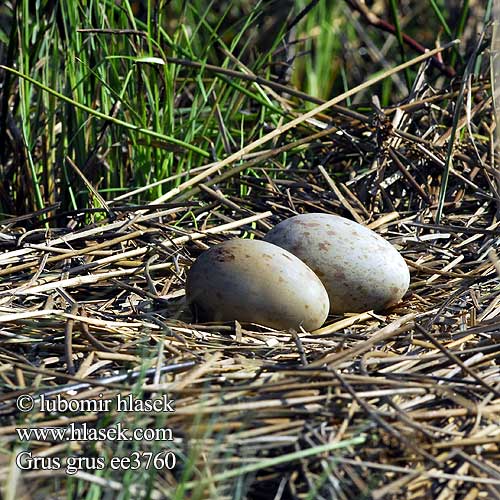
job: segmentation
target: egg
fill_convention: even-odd
[[[335,215],[312,213],[292,217],[280,223],[267,233],[264,240],[279,246],[294,254],[309,266],[322,281],[328,293],[330,301],[330,309],[331,313],[361,312],[371,310],[383,310],[400,301],[408,289],[410,280],[409,270],[404,260],[397,250],[387,241],[370,229],[348,219]]]
[[[250,322],[277,329],[285,329],[302,327],[306,330],[313,330],[322,326],[328,316],[329,308],[328,295],[321,281],[312,270],[298,258],[280,247],[264,241],[241,239],[234,239],[219,244],[207,250],[199,256],[188,272],[186,283],[186,298],[198,319],[202,321],[229,321]]]

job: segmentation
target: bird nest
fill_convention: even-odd
[[[0,374],[1,454],[0,475],[7,489],[23,475],[16,494],[30,498],[57,498],[69,491],[80,498],[97,488],[109,494],[129,493],[150,498],[230,498],[241,495],[251,498],[450,498],[495,498],[500,490],[499,279],[500,265],[495,252],[499,231],[499,180],[493,144],[493,110],[487,82],[480,80],[469,87],[467,115],[453,123],[455,105],[464,88],[459,84],[437,93],[424,86],[398,108],[379,110],[370,119],[339,107],[282,135],[271,149],[249,154],[193,184],[185,180],[165,202],[131,207],[118,199],[96,208],[70,213],[48,213],[6,220],[0,224]],[[200,253],[218,242],[237,237],[260,238],[276,223],[297,213],[335,213],[367,225],[398,248],[411,270],[411,287],[401,302],[389,310],[332,317],[317,331],[274,331],[255,324],[195,324],[184,299],[185,272]],[[165,439],[72,439],[38,438],[20,439],[19,429],[110,429],[120,424],[128,429],[168,430]],[[156,459],[136,469],[121,462],[113,469],[112,458]],[[20,472],[15,460],[23,451],[40,460]],[[111,406],[88,411],[74,401],[111,401]],[[117,396],[134,398],[133,412],[117,408]],[[168,401],[158,412],[138,405],[151,401]],[[42,411],[41,400],[59,401],[59,408]],[[62,402],[72,400],[74,407],[66,412]]]

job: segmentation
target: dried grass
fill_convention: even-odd
[[[197,187],[191,181],[168,197],[192,201],[130,208],[110,203],[100,219],[93,211],[58,216],[59,229],[47,229],[34,218],[3,221],[0,227],[0,324],[1,434],[4,450],[14,452],[16,425],[53,426],[75,422],[96,423],[103,415],[56,416],[39,413],[21,414],[15,409],[15,397],[24,393],[71,395],[82,399],[128,393],[137,379],[145,395],[167,393],[176,399],[177,411],[168,418],[180,450],[196,450],[194,475],[183,485],[180,472],[159,471],[154,480],[152,498],[164,498],[176,487],[202,491],[201,495],[222,498],[231,493],[236,478],[246,474],[251,498],[348,498],[359,494],[376,498],[500,498],[500,345],[500,302],[497,255],[500,207],[498,161],[492,148],[493,112],[485,81],[470,87],[470,111],[452,134],[450,117],[458,87],[435,93],[423,84],[402,107],[381,111],[369,123],[340,114],[316,115],[314,123],[295,130],[290,142],[283,133],[281,144],[224,171],[206,170]],[[278,332],[247,324],[193,324],[184,304],[185,271],[201,251],[225,239],[251,235],[259,237],[280,220],[302,212],[338,213],[371,227],[399,248],[412,272],[411,289],[400,304],[389,311],[330,317],[326,325],[316,332]],[[456,136],[442,219],[438,225],[435,220],[449,137]],[[19,487],[28,497],[62,472],[33,471]],[[122,482],[82,470],[75,477],[110,491],[121,491]],[[32,443],[37,454],[47,456],[68,453],[67,444]],[[155,414],[129,414],[120,416],[129,424],[156,427]],[[72,443],[71,453],[86,453],[87,443]],[[5,460],[0,468],[3,480],[14,470]],[[288,165],[280,164],[278,153],[291,149]],[[110,443],[99,443],[98,452],[110,454]],[[239,196],[242,185],[249,191],[245,197]],[[131,492],[141,493],[139,484]]]

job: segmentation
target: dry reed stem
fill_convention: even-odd
[[[236,467],[366,435],[366,444],[293,460],[283,469],[267,469],[253,473],[255,491],[276,491],[282,482],[304,497],[312,483],[340,484],[351,496],[372,494],[375,498],[446,498],[454,491],[461,498],[490,497],[498,486],[500,390],[500,304],[498,264],[498,194],[493,184],[495,164],[485,129],[493,127],[491,103],[484,94],[487,83],[471,86],[474,102],[469,118],[475,132],[474,143],[468,140],[468,123],[462,123],[464,139],[458,142],[441,224],[434,220],[445,151],[436,141],[445,138],[439,124],[447,119],[457,88],[436,92],[427,87],[417,87],[411,101],[399,107],[405,113],[386,129],[380,115],[378,126],[320,108],[291,122],[296,126],[292,143],[285,140],[286,127],[274,130],[272,139],[284,139],[272,149],[248,155],[249,148],[209,166],[166,196],[191,200],[182,207],[148,206],[129,211],[107,202],[117,218],[88,226],[75,214],[76,230],[47,233],[29,218],[0,223],[0,420],[4,449],[14,452],[17,426],[43,427],[85,422],[96,426],[97,414],[46,415],[36,410],[27,417],[15,409],[15,397],[30,392],[56,397],[95,398],[101,393],[110,398],[129,393],[132,387],[146,398],[168,394],[176,400],[176,409],[163,424],[173,428],[178,449],[198,447],[197,471],[215,477]],[[329,317],[324,327],[312,332],[275,331],[252,324],[195,324],[183,301],[186,270],[205,247],[246,234],[257,238],[282,219],[304,212],[334,213],[363,222],[398,247],[411,269],[411,286],[403,301],[390,310]],[[158,425],[155,414],[117,414],[109,412],[109,420],[152,428]],[[31,443],[35,454],[67,455],[65,443]],[[167,484],[173,492],[179,478],[161,470],[154,488]],[[20,475],[36,488],[48,481],[45,471]],[[209,176],[244,155],[246,163]],[[80,472],[82,480],[101,485],[99,476]],[[0,478],[6,478],[12,468],[0,460]],[[104,482],[109,491],[121,491],[119,482]],[[79,443],[76,453],[88,454],[88,443]],[[102,443],[103,453],[114,453],[109,443]],[[284,151],[290,163],[280,164]],[[222,489],[233,484],[222,480]]]

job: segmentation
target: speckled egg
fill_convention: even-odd
[[[399,301],[406,292],[409,286],[410,276],[408,268],[403,258],[391,244],[373,231],[355,222],[336,215],[312,213],[292,217],[280,223],[267,233],[265,241],[280,246],[297,256],[311,268],[322,281],[329,295],[331,313],[360,312],[370,310],[383,310]]]
[[[230,321],[251,322],[277,329],[298,328],[300,324],[305,330],[313,330],[322,326],[326,319],[329,311],[329,302],[328,295],[322,282],[311,269],[298,258],[280,247],[264,241],[234,239],[217,245],[201,254],[188,272],[186,286],[186,298],[199,321]]]

